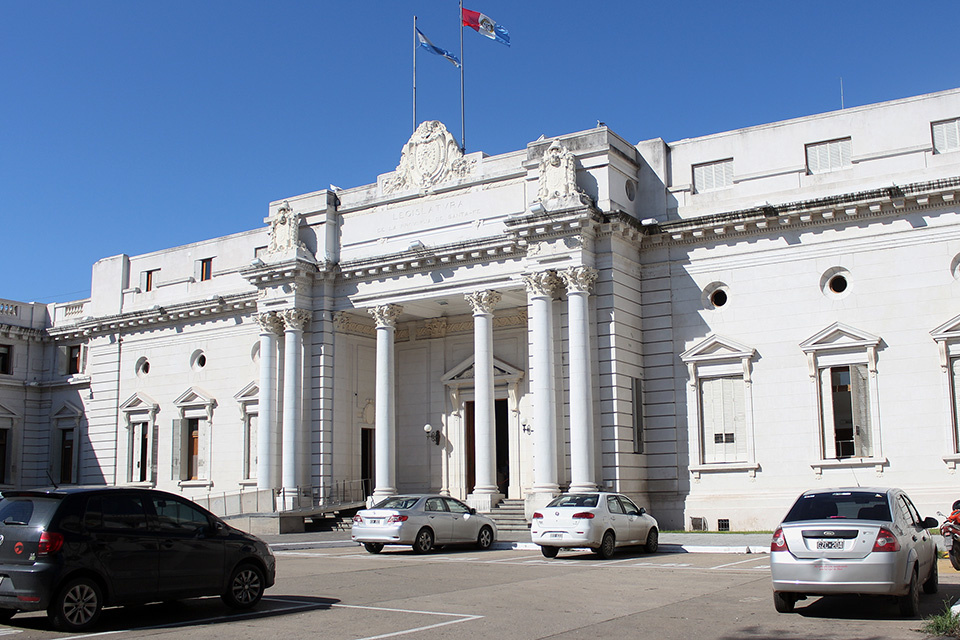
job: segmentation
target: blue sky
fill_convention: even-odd
[[[435,44],[460,54],[457,0],[332,1],[316,0],[0,0],[0,213],[4,240],[0,258],[0,298],[42,303],[87,298],[92,263],[119,253],[135,255],[262,226],[269,201],[337,185],[346,188],[374,182],[378,174],[393,170],[412,129],[412,18]],[[960,87],[960,39],[954,35],[960,7],[956,1],[823,0],[735,2],[674,1],[468,0],[464,7],[486,13],[511,31],[511,48],[464,30],[467,150],[497,154],[520,149],[536,139],[593,128],[599,119],[630,142],[660,137],[670,141],[839,109],[841,76],[846,107]],[[418,120],[439,119],[460,136],[459,75],[451,63],[421,50],[417,57]]]

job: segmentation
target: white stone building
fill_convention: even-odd
[[[797,493],[809,487],[861,484],[902,486],[929,513],[960,498],[957,400],[960,395],[960,89],[668,143],[658,138],[632,145],[604,127],[534,142],[508,155],[464,154],[440,123],[424,122],[403,150],[398,168],[369,186],[299,195],[271,204],[263,228],[140,256],[112,256],[93,265],[91,299],[52,305],[0,301],[0,484],[16,488],[67,482],[149,485],[197,496],[245,492],[281,509],[338,499],[427,490],[448,492],[488,511],[502,497],[526,501],[529,511],[562,489],[610,488],[633,495],[668,527],[770,529]]]

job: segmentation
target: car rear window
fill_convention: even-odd
[[[828,492],[802,495],[792,507],[783,522],[831,519],[856,519],[880,521],[892,521],[886,493],[850,491]]]
[[[374,506],[375,509],[392,509],[403,510],[412,508],[417,503],[419,499],[418,497],[391,497]]]
[[[19,525],[24,526],[37,526],[44,527],[48,525],[60,502],[60,499],[40,497],[12,497],[0,500],[0,523],[9,526]]]
[[[598,506],[598,494],[571,494],[569,495],[562,495],[556,498],[547,505],[549,507],[576,507],[593,508]]]

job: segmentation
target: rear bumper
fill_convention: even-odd
[[[600,539],[594,539],[591,530],[581,533],[566,531],[545,529],[543,530],[531,529],[531,538],[532,542],[541,546],[547,546],[563,548],[580,547],[599,547],[600,543]]]
[[[394,526],[373,527],[365,525],[361,526],[354,526],[351,531],[351,539],[356,542],[363,543],[402,544],[406,545],[413,544],[416,533],[416,529],[412,527],[408,527],[402,524]]]
[[[57,584],[60,574],[60,568],[54,565],[44,564],[34,564],[32,565],[0,565],[0,609],[14,609],[22,611],[32,611],[45,610],[48,606],[52,597],[53,590]]]
[[[886,556],[874,554],[855,559],[805,559],[797,558],[788,552],[771,552],[771,571],[774,591],[819,595],[842,594],[902,595],[908,591],[909,583],[899,577],[905,575],[905,567],[899,567],[894,554]]]

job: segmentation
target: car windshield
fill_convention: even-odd
[[[412,508],[417,503],[419,499],[418,497],[391,497],[374,506],[375,509],[389,509],[404,510]]]
[[[13,497],[0,500],[0,523],[7,525],[17,525],[46,526],[49,522],[60,501],[52,498]]]
[[[547,505],[549,507],[578,507],[593,508],[598,506],[598,494],[571,494],[569,495],[563,495],[556,498]]]
[[[882,493],[857,491],[839,491],[809,494],[801,496],[789,511],[783,522],[793,522],[828,519],[855,519],[891,522],[891,516],[886,494]]]

